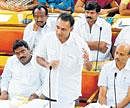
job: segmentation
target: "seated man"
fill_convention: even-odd
[[[1,0],[0,3],[0,9],[10,10],[15,11],[23,11],[31,9],[35,6],[37,5],[37,0]]]
[[[108,106],[112,106],[112,108],[130,108],[130,75],[130,62],[128,58],[130,50],[128,44],[123,43],[119,45],[118,45],[115,52],[114,60],[110,62],[109,63],[104,65],[102,69],[100,74],[99,79],[98,85],[100,88],[99,94],[98,101],[100,104],[106,104]]]
[[[102,9],[100,13],[101,14],[107,14],[111,12],[115,12],[118,11],[118,6],[120,2],[120,0],[96,0],[99,5],[100,5]],[[85,11],[84,8],[85,3],[91,1],[95,1],[93,0],[78,0],[75,6],[75,12],[84,12]],[[110,5],[113,4],[113,6]]]
[[[15,55],[9,58],[9,59],[6,64],[2,75],[1,84],[1,93],[0,98],[1,100],[5,100],[9,99],[11,100],[15,99],[19,101],[24,101],[22,100],[30,98],[28,99],[36,98],[36,96],[32,95],[37,92],[38,93],[39,93],[42,87],[42,85],[44,81],[45,73],[43,69],[44,68],[38,67],[34,61],[33,63],[34,57],[32,57],[30,50],[26,42],[22,40],[18,40],[14,43],[13,47],[13,51]]]
[[[85,6],[85,14],[82,19],[81,17],[75,26],[74,30],[86,41],[90,49],[90,54],[92,58],[92,61],[104,61],[110,59],[110,55],[111,41],[111,36],[112,34],[111,29],[111,25],[104,20],[103,18],[99,17],[99,13],[101,8],[100,7],[97,3],[98,2],[88,2]]]
[[[54,28],[52,24],[52,21],[48,20],[48,11],[46,7],[45,6],[37,5],[32,11],[34,19],[34,21],[29,24],[25,27],[23,38],[23,40],[25,40],[28,44],[30,48],[31,51],[34,52],[35,52],[36,48],[37,48],[38,44],[41,39],[42,38],[46,36],[45,34],[53,30]],[[54,24],[55,24],[54,20],[53,23]]]
[[[120,6],[119,7],[119,11],[121,15],[128,16],[130,15],[130,0],[121,0]]]
[[[74,12],[74,0],[38,0],[38,2],[44,4],[51,9],[49,9],[51,13],[52,12],[54,11],[55,12],[71,12],[69,13]]]
[[[112,54],[114,55],[115,50],[117,45],[121,44],[122,43],[126,43],[130,45],[130,34],[129,36],[130,32],[130,27],[128,26],[129,27],[124,27],[118,35],[115,41],[114,45],[112,49]]]

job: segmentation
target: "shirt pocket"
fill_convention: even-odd
[[[123,76],[122,79],[121,83],[120,81],[120,86],[124,88],[128,88],[129,85],[130,87],[130,82],[128,77],[127,76]]]

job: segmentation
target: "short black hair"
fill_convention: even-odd
[[[13,45],[13,53],[17,48],[22,47],[23,47],[23,46],[29,50],[30,49],[26,41],[22,40],[16,40]]]
[[[75,21],[73,16],[71,14],[67,13],[62,13],[58,16],[57,20],[60,19],[64,21],[69,21],[70,25],[71,28],[73,26]]]
[[[97,14],[99,11],[100,13],[101,7],[97,2],[91,1],[90,2],[86,2],[85,6],[85,10],[96,10]]]
[[[37,9],[41,10],[39,9],[43,8],[45,10],[45,14],[47,17],[48,13],[48,10],[46,6],[42,5],[37,5],[33,8],[32,13],[34,17],[34,11]]]

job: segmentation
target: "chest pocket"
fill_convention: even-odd
[[[123,87],[124,88],[128,88],[129,85],[130,87],[130,82],[128,77],[126,76],[122,76],[122,81],[121,79],[119,86],[120,84],[121,88]]]

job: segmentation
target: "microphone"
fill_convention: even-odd
[[[50,65],[49,70],[52,70],[52,66],[51,67]]]
[[[100,26],[100,31],[99,35],[98,42],[97,55],[96,60],[95,71],[99,70],[97,69],[98,65],[97,67],[98,63],[98,59],[99,53],[99,48],[101,37],[102,26],[101,28]]]
[[[48,97],[42,94],[41,93],[40,99],[47,100],[55,102],[57,102],[57,100],[55,99],[48,98]]]
[[[51,74],[52,66],[50,66],[49,69],[50,70],[49,73],[49,98],[51,99]],[[51,101],[50,99],[49,102],[49,108],[51,108]]]
[[[32,12],[31,14],[27,14],[25,18],[26,19],[23,19],[22,23],[24,24],[28,24],[33,21],[31,20],[33,19],[27,19],[29,18],[27,17],[32,15]]]
[[[116,86],[115,82],[117,75],[117,73],[115,73],[114,76],[114,88],[115,100],[115,108],[117,108],[117,104],[116,93]]]

